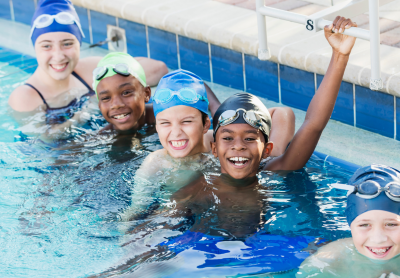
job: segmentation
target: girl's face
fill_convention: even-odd
[[[167,109],[157,114],[156,121],[156,127],[162,146],[168,151],[169,155],[175,158],[179,158],[194,155],[203,151],[204,145],[203,136],[208,130],[210,126],[210,121],[207,116],[205,124],[203,126],[202,116],[201,112],[195,108],[182,105],[178,105]]]
[[[400,216],[386,211],[376,210],[372,210],[359,215],[351,224],[351,231],[354,244],[358,251],[360,253],[372,259],[388,260],[400,253]]]
[[[64,80],[72,73],[79,60],[80,50],[80,46],[79,42],[75,36],[69,33],[63,32],[50,32],[52,33],[41,34],[37,39],[35,43],[35,50],[37,57],[38,64],[41,70],[48,74],[52,78],[55,80]]]

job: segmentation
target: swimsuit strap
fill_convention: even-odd
[[[47,107],[48,109],[49,107],[49,106],[42,95],[39,91],[38,89],[37,89],[32,85],[28,83],[26,83],[24,84],[30,87],[36,91],[44,103]]]
[[[74,76],[86,87],[88,88],[89,92],[90,93],[94,93],[94,90],[87,84],[83,78],[78,75],[74,70],[72,73],[73,77]]]

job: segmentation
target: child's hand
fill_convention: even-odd
[[[349,55],[354,45],[356,39],[357,38],[342,34],[344,30],[353,27],[357,27],[357,24],[349,19],[343,17],[337,16],[331,25],[324,27],[325,36],[329,43],[332,47],[334,52],[344,55]]]

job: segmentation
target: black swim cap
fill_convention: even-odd
[[[216,128],[221,114],[228,110],[236,110],[241,108],[247,111],[254,111],[260,116],[261,120],[261,125],[260,130],[263,134],[267,143],[270,134],[271,126],[271,117],[269,112],[265,105],[261,101],[260,99],[253,95],[248,93],[239,93],[230,97],[223,102],[218,109],[215,114],[213,118],[214,140],[215,142]],[[238,118],[232,123],[238,124],[243,123],[247,123],[242,116],[244,112],[240,110],[239,112],[240,114]]]
[[[356,217],[368,211],[375,210],[381,210],[390,212],[395,214],[400,215],[400,203],[392,200],[382,191],[377,197],[369,199],[358,197],[356,193],[354,192],[349,195],[347,201],[346,214],[349,227]],[[358,185],[366,181],[376,181],[381,187],[385,187],[388,183],[393,182],[400,183],[400,171],[389,166],[376,164],[372,164],[372,165],[361,168],[357,170],[347,183],[350,185]]]

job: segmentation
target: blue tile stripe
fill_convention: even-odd
[[[178,36],[179,40],[179,49],[181,68],[187,70],[191,71],[198,75],[203,79],[207,81],[211,81],[209,54],[208,44],[207,43],[185,37],[181,36]]]
[[[315,93],[315,89],[314,74],[312,73],[288,66],[280,65],[281,92],[282,103],[286,105],[300,109],[306,111],[311,100]]]
[[[9,0],[0,0],[0,18],[7,19],[7,20],[11,20],[12,18],[11,13],[11,9]]]
[[[356,85],[356,126],[389,137],[394,138],[394,99],[392,95],[385,94],[380,92],[369,90],[371,89],[363,87]]]
[[[242,54],[233,50],[228,49],[215,45],[211,45],[212,66],[213,76],[213,81],[220,84],[237,89],[244,90],[243,65]]]
[[[134,56],[148,56],[148,45],[151,58],[164,61],[170,69],[178,69],[178,56],[181,68],[193,71],[205,80],[228,86],[236,89],[245,90],[256,95],[275,101],[279,101],[279,80],[281,85],[281,99],[283,104],[299,109],[306,110],[315,92],[314,83],[320,84],[324,76],[316,75],[316,81],[313,73],[267,61],[261,61],[256,57],[214,45],[209,46],[207,43],[168,32],[123,19],[118,19],[119,27],[125,29],[126,33],[128,53]],[[380,92],[375,92],[360,86],[356,86],[356,108],[354,112],[353,93],[353,84],[342,82],[334,110],[331,118],[353,126],[356,117],[356,126],[371,131],[400,140],[400,98]],[[82,27],[86,37],[83,41],[90,43],[90,31],[92,29],[93,43],[105,40],[107,36],[107,24],[116,25],[116,18],[112,16],[76,6],[77,12],[80,18]],[[35,9],[35,0],[12,0],[15,20],[29,25]],[[11,19],[11,11],[9,0],[0,0],[0,18]],[[107,43],[102,47],[108,49]],[[280,70],[280,81],[278,74]]]
[[[332,115],[331,119],[337,120],[350,125],[354,125],[354,113],[353,108],[354,110],[353,95],[353,84],[343,81],[342,81],[339,92],[334,109]],[[319,87],[321,83],[324,76],[317,74],[317,87]]]

